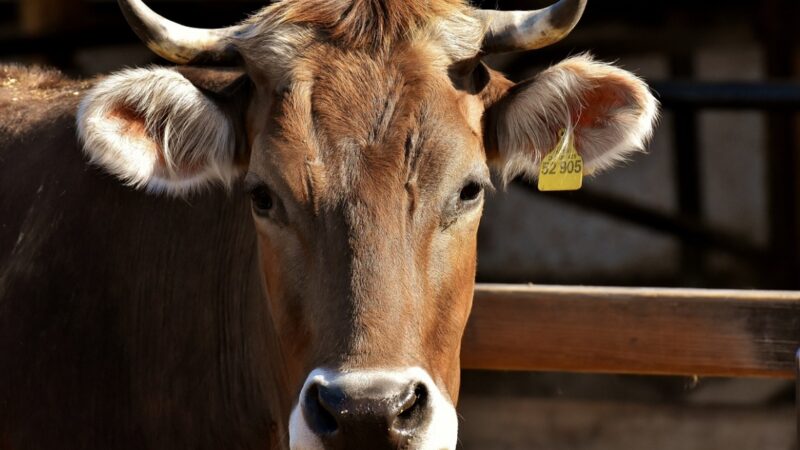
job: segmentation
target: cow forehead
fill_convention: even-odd
[[[294,63],[285,87],[277,90],[271,115],[273,119],[266,129],[270,143],[264,151],[270,172],[278,171],[299,199],[315,203],[357,197],[363,200],[372,196],[405,195],[409,183],[427,183],[427,192],[450,188],[451,179],[483,161],[480,119],[482,108],[476,98],[454,88],[446,69],[439,66],[426,50],[410,46],[380,55],[321,46]]]

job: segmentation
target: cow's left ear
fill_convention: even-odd
[[[82,101],[77,120],[79,136],[91,161],[130,185],[150,191],[181,195],[214,182],[229,185],[247,167],[246,146],[242,131],[249,81],[240,73],[207,70],[151,68],[126,70],[99,81]]]
[[[538,176],[540,160],[558,145],[561,130],[573,129],[576,148],[583,158],[588,174],[609,167],[635,151],[643,149],[652,132],[658,113],[658,103],[645,83],[633,74],[608,64],[597,62],[588,56],[579,56],[567,60],[541,73],[535,78],[510,87],[498,100],[489,105],[485,117],[487,155],[491,165],[501,173],[504,183],[521,174],[531,178]]]

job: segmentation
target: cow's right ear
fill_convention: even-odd
[[[242,74],[182,69],[150,68],[127,70],[101,80],[83,99],[77,118],[78,134],[91,161],[129,184],[149,191],[183,195],[214,182],[229,186],[246,167],[247,151],[242,132],[249,83]]]
[[[643,80],[631,73],[609,64],[597,61],[587,55],[570,58],[544,71],[534,78],[512,86],[507,80],[495,74],[483,95],[488,108],[484,116],[486,149],[489,162],[501,175],[505,183],[520,175],[533,179],[539,174],[541,160],[561,142],[561,132],[568,132],[577,151],[583,157],[585,170],[587,174],[613,166],[617,162],[627,159],[633,152],[642,150],[652,134],[658,115],[658,103]]]

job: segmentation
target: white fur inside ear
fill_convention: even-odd
[[[576,144],[585,161],[587,173],[593,173],[625,160],[634,152],[644,150],[646,143],[652,135],[658,115],[658,104],[645,82],[633,74],[609,64],[598,62],[588,55],[581,55],[567,60],[543,72],[511,95],[497,119],[497,136],[500,155],[499,167],[504,184],[521,174],[534,178],[544,156],[552,150],[558,141],[558,130],[574,128]],[[614,105],[598,126],[583,126],[575,121],[575,112],[591,110],[594,105],[586,104],[592,93],[604,89],[624,100],[621,105]]]
[[[81,103],[77,118],[78,133],[86,153],[91,161],[131,185],[151,191],[182,195],[213,182],[221,182],[229,187],[238,174],[234,161],[236,137],[230,120],[217,105],[179,73],[164,68],[126,70],[108,77],[91,89]]]

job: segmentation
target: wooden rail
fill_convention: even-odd
[[[675,289],[477,285],[472,316],[463,341],[462,366],[468,369],[543,371],[744,377],[791,378],[795,376],[795,355],[800,346],[800,292],[722,291]]]

